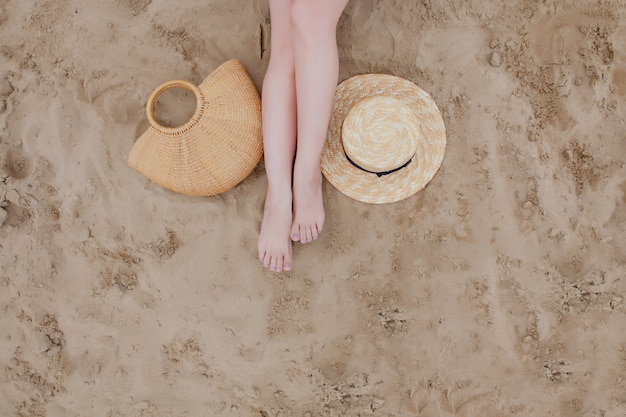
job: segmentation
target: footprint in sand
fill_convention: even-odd
[[[572,375],[572,372],[569,363],[563,360],[558,360],[550,359],[544,363],[543,367],[546,378],[552,382],[561,382],[570,379]]]
[[[30,162],[24,153],[24,152],[19,149],[15,148],[8,151],[6,159],[6,165],[10,176],[16,179],[20,179],[24,178],[29,175],[30,169]]]
[[[380,325],[391,334],[405,333],[407,330],[406,318],[403,310],[399,308],[392,308],[385,306],[378,313],[378,320]]]
[[[4,205],[0,207],[6,214],[0,212],[0,219],[5,218],[0,225],[3,226],[7,225],[9,226],[18,227],[31,217],[31,212],[27,209],[16,204],[8,200]]]
[[[7,79],[2,79],[4,80],[0,80],[0,113],[4,112],[7,107],[7,102],[8,98],[13,91],[13,87]],[[0,8],[0,23],[1,25],[4,15],[3,11]]]
[[[129,0],[128,3],[129,6],[134,17],[146,11],[147,7],[151,4],[152,0]]]

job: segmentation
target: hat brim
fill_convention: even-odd
[[[412,82],[392,75],[376,74],[367,74],[353,77],[346,80],[339,85],[336,92],[330,124],[324,149],[322,153],[321,166],[323,174],[334,187],[348,196],[362,202],[377,204],[391,203],[405,199],[423,189],[434,176],[442,163],[446,146],[446,133],[442,116],[434,100],[423,90]],[[395,172],[382,176],[364,171],[353,165],[347,158],[343,148],[341,137],[342,125],[351,108],[361,100],[377,96],[389,96],[401,101],[413,110],[422,130],[422,140],[418,145],[416,154],[407,166]]]

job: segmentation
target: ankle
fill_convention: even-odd
[[[319,163],[311,166],[305,167],[297,167],[294,170],[294,182],[300,183],[304,183],[315,184],[320,183],[322,179],[321,167],[320,167]]]
[[[269,202],[272,204],[282,204],[288,201],[291,205],[292,193],[291,186],[275,187],[268,187],[266,194],[266,203]]]

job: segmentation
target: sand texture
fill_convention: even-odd
[[[341,416],[626,417],[626,7],[625,0],[468,1],[351,0],[339,24],[340,80],[362,73],[385,73],[407,78],[431,94],[442,111],[447,130],[447,150],[441,169],[425,189],[405,201],[381,206],[355,202],[324,182],[327,223],[320,239],[309,246],[294,245],[294,271],[277,275],[262,269],[255,252],[267,180],[262,162],[239,186],[217,197],[187,197],[162,189],[127,166],[126,159],[135,140],[146,128],[145,103],[152,90],[164,81],[180,78],[199,83],[224,60],[240,58],[259,89],[269,60],[270,21],[266,1],[256,0],[3,0],[0,11],[0,416],[164,416],[313,417]]]

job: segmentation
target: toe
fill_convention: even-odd
[[[272,271],[276,271],[276,264],[277,260],[276,257],[271,257],[270,261],[269,265],[270,263],[269,269]]]
[[[286,271],[290,271],[292,268],[292,255],[291,246],[288,251],[284,256],[284,262],[283,269]]]
[[[284,258],[281,256],[277,258],[277,262],[275,272],[282,272],[284,263]]]

